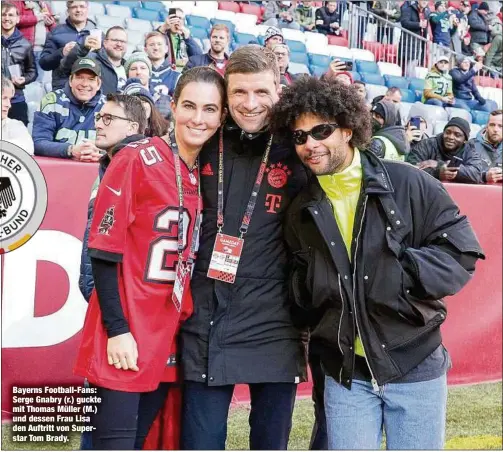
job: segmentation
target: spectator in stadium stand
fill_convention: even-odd
[[[124,57],[127,50],[127,34],[124,28],[120,26],[114,26],[107,30],[101,46],[101,39],[93,36],[87,36],[82,44],[77,43],[73,51],[63,58],[60,65],[60,73],[69,75],[75,61],[80,58],[87,57],[96,61],[101,67],[102,77],[101,75],[102,83],[101,90],[104,95],[120,91],[123,87],[127,78],[124,66],[126,61]]]
[[[170,54],[165,37],[159,31],[152,31],[147,34],[145,38],[144,48],[152,66],[152,72],[150,80],[150,91],[153,93],[166,93],[172,96],[176,85],[180,76],[180,72],[174,70],[167,55]]]
[[[501,183],[503,179],[502,172],[503,131],[503,111],[500,109],[490,113],[486,127],[479,132],[476,138],[469,141],[474,145],[476,150],[482,158],[483,168],[482,178],[484,183]]]
[[[142,85],[140,79],[136,78],[131,78],[126,81],[122,94],[129,95],[135,95],[141,100],[145,110],[147,119],[147,127],[144,134],[149,137],[162,136],[168,132],[169,126],[169,122],[163,116],[157,108],[153,97],[149,90]]]
[[[422,99],[422,103],[443,107],[453,107],[456,103],[453,92],[453,84],[452,77],[449,73],[449,58],[446,56],[440,56],[435,62],[435,64],[427,74],[425,78],[425,82]]]
[[[385,100],[393,103],[398,107],[397,114],[397,120],[396,125],[402,125],[402,121],[400,113],[400,107],[402,98],[402,94],[400,89],[396,87],[391,87],[386,91],[385,95],[381,95],[377,96],[372,100],[371,104],[372,106],[376,105],[379,101]]]
[[[484,99],[479,92],[475,82],[475,76],[482,68],[482,63],[476,62],[471,68],[472,59],[465,57],[458,58],[458,66],[452,69],[450,73],[453,83],[453,91],[455,98],[455,104],[456,108],[462,108],[468,111],[474,110],[490,112],[496,109],[498,105],[493,101]]]
[[[486,22],[486,17],[488,13],[489,9],[487,2],[483,2],[478,5],[478,8],[472,8],[472,9],[468,16],[468,23],[470,27],[471,41],[471,46],[474,51],[483,50],[483,47],[489,43],[489,27]]]
[[[289,28],[298,30],[302,29],[299,23],[295,21],[295,8],[290,1],[268,1],[263,16],[263,24],[266,25],[282,28]]]
[[[404,127],[400,125],[396,125],[397,121],[398,109],[397,105],[387,100],[382,100],[374,105],[371,110],[372,122],[372,139],[368,149],[380,158],[384,158],[390,160],[395,160],[404,161],[406,156],[410,151],[410,145]]]
[[[284,42],[284,38],[282,32],[279,28],[272,26],[268,28],[267,29],[264,38],[264,46],[269,49],[272,50],[273,47],[278,44],[283,44]]]
[[[341,36],[341,14],[336,1],[327,1],[324,5],[316,10],[316,30],[320,33],[326,35],[334,35]]]
[[[171,96],[169,95],[168,88],[163,88],[163,85],[156,85],[153,89],[149,82],[152,75],[152,64],[146,53],[138,51],[131,54],[125,64],[126,74],[128,78],[138,78],[143,86],[150,91],[154,99],[155,105],[165,119],[169,119],[171,115]]]
[[[366,84],[362,81],[358,80],[355,80],[353,84],[353,85],[355,89],[362,98],[366,100],[367,94],[366,88]]]
[[[26,126],[19,120],[9,118],[8,113],[11,106],[11,100],[15,93],[15,88],[11,81],[2,75],[1,80],[1,96],[2,100],[1,105],[1,134],[2,140],[12,143],[20,147],[28,153],[28,154],[33,155],[34,151],[34,146],[32,138]]]
[[[244,45],[231,54],[225,75],[228,97],[228,118],[222,130],[223,144],[217,135],[204,147],[200,155],[201,176],[205,207],[199,253],[191,284],[195,313],[182,325],[181,339],[184,376],[181,450],[225,450],[229,409],[235,384],[249,384],[251,399],[249,446],[251,450],[287,450],[297,384],[306,380],[304,349],[299,332],[291,322],[287,280],[289,264],[282,233],[284,214],[290,202],[306,181],[305,172],[288,144],[275,141],[268,128],[272,108],[279,98],[280,76],[275,56],[271,50],[257,45]],[[211,257],[215,243],[238,241],[240,236],[245,240],[234,282],[216,272]],[[223,192],[219,200],[219,170],[223,158]],[[218,215],[219,205],[224,206],[222,215]]]
[[[19,20],[19,13],[14,4],[5,2],[1,6],[1,27],[2,35],[1,39],[2,45],[1,51],[2,75],[8,77],[12,82],[16,88],[14,96],[11,101],[11,107],[9,111],[9,117],[21,121],[24,125],[28,126],[28,110],[24,92],[25,86],[35,81],[37,74],[32,46],[29,42],[16,27]]]
[[[280,85],[285,86],[289,85],[297,78],[297,74],[290,74],[288,71],[288,66],[290,62],[289,58],[290,52],[289,47],[285,44],[278,44],[273,47],[273,52],[276,56],[280,73]]]
[[[94,60],[87,58],[82,58],[75,62],[69,79],[64,88],[46,94],[40,105],[40,111],[35,112],[32,135],[35,146],[35,155],[71,159],[83,162],[97,162],[101,155],[100,150],[95,144],[96,133],[94,122],[94,113],[101,111],[105,98],[100,92],[101,82],[101,66]]]
[[[470,57],[474,57],[474,52],[471,46],[471,35],[470,33],[466,33],[463,38],[462,41],[461,47],[462,51],[461,53],[466,56]]]
[[[443,132],[432,138],[424,139],[415,145],[407,157],[406,161],[427,172],[434,177],[444,182],[454,182],[476,184],[482,183],[483,163],[480,156],[472,142],[468,142],[470,133],[470,126],[467,121],[458,117],[454,117],[446,125]]]
[[[379,450],[385,430],[387,449],[442,449],[444,445],[447,397],[447,372],[450,367],[450,357],[442,342],[440,327],[446,317],[446,308],[442,298],[457,292],[471,280],[476,261],[484,256],[473,229],[440,183],[410,166],[377,158],[370,152],[363,151],[370,138],[370,116],[360,97],[349,87],[312,78],[301,78],[284,91],[272,115],[272,130],[282,137],[293,137],[297,154],[312,175],[307,185],[291,204],[286,214],[284,236],[293,259],[289,281],[294,307],[293,314],[299,326],[311,328],[309,348],[319,353],[325,373],[325,405],[329,450]]]
[[[369,11],[384,19],[395,24],[399,22],[401,14],[400,1],[393,0],[393,1],[373,1]],[[393,44],[393,29],[387,24],[378,21],[377,26],[377,41],[384,43],[385,35],[387,38],[386,44]]]
[[[62,59],[73,51],[77,52],[76,45],[78,43],[82,45],[92,29],[96,29],[96,25],[92,20],[88,19],[88,1],[66,1],[68,19],[64,23],[56,26],[47,37],[41,54],[39,63],[42,69],[46,71],[52,71],[52,87],[54,91],[63,88],[68,80],[68,74],[64,74],[60,65]]]
[[[20,19],[18,24],[18,28],[27,40],[32,44],[34,52],[35,62],[37,69],[38,76],[37,80],[43,80],[43,71],[39,64],[40,56],[42,51],[48,34],[56,25],[56,21],[59,19],[59,15],[53,16],[50,6],[50,2],[46,1],[39,1],[30,0],[26,1],[13,1],[19,11]]]
[[[447,9],[447,1],[437,1],[435,4],[435,11],[431,13],[429,19],[432,30],[433,43],[449,48],[450,48],[452,40],[452,36],[456,31],[459,22],[458,18]]]
[[[419,142],[424,139],[430,138],[427,132],[428,124],[426,119],[420,116],[414,116],[416,117],[411,117],[407,123],[405,128],[408,141],[412,148]],[[419,121],[419,128],[415,127],[412,123],[413,118],[417,118]]]
[[[229,28],[224,24],[214,24],[210,32],[210,49],[207,54],[193,56],[189,58],[188,62],[183,71],[185,71],[193,67],[202,66],[210,66],[223,76],[225,73],[225,68],[228,62],[229,57],[226,51],[230,43],[231,38]]]
[[[183,10],[179,8],[176,8],[176,13],[168,16],[165,21],[157,30],[166,36],[169,49],[168,57],[174,69],[177,69],[181,71],[191,56],[203,54],[202,50],[196,41],[190,36],[190,31],[185,25],[185,16]]]
[[[430,15],[430,11],[427,0],[419,0],[416,2],[404,2],[401,8],[401,13],[400,22],[403,28],[423,38],[428,38],[428,20]],[[422,41],[419,42],[414,36],[407,33],[402,33],[398,49],[398,64],[404,67],[406,75],[415,77],[414,68],[419,65],[424,66],[423,61],[425,57],[425,43]]]
[[[489,67],[501,71],[503,63],[503,34],[502,36],[503,29],[502,24],[493,24],[491,31],[491,41],[490,46],[485,56],[484,64]]]
[[[456,16],[458,23],[456,28],[456,32],[452,36],[452,43],[455,53],[462,53],[462,45],[463,39],[468,32],[468,15],[471,10],[471,6],[469,0],[462,0],[459,4],[459,9],[453,8],[451,10]]]
[[[351,73],[347,71],[346,63],[338,59],[335,59],[330,62],[327,72],[323,74],[322,78],[328,80],[336,80],[346,85],[351,85],[353,82],[353,77]]]
[[[295,12],[295,18],[296,22],[300,25],[302,31],[315,31],[316,26],[315,19],[316,8],[313,1],[302,1],[302,3],[296,7]]]

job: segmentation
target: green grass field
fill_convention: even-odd
[[[449,389],[446,449],[502,449],[502,383],[495,383],[453,388]],[[313,421],[313,412],[311,400],[297,400],[294,414],[293,427],[290,438],[289,449],[294,450],[304,450],[308,447]],[[227,445],[227,449],[234,449],[243,450],[248,448],[248,439],[249,431],[248,422],[249,406],[238,406],[233,408],[230,417]],[[59,443],[35,444],[29,444],[13,443],[11,439],[11,427],[3,424],[2,431],[2,450],[35,450],[35,448],[47,450],[77,450],[79,445],[79,435],[73,436],[70,442],[63,446]]]

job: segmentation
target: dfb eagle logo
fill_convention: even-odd
[[[6,217],[7,213],[7,209],[12,206],[16,198],[12,185],[11,181],[9,177],[0,177],[0,218]]]

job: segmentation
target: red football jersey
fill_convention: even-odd
[[[127,145],[113,159],[100,185],[95,204],[88,245],[91,256],[118,263],[119,290],[123,310],[131,332],[138,345],[138,372],[118,370],[107,362],[107,334],[102,322],[101,312],[96,292],[92,294],[85,320],[82,340],[74,370],[76,374],[86,377],[91,383],[111,389],[132,392],[143,392],[155,390],[161,381],[176,381],[176,336],[180,325],[192,312],[192,300],[190,293],[185,297],[181,312],[177,311],[172,299],[173,286],[178,262],[178,234],[179,201],[173,152],[159,136]],[[191,176],[187,167],[181,160],[184,199],[183,230],[185,247],[183,252],[184,262],[188,258],[197,213],[198,197],[198,175],[195,171]]]

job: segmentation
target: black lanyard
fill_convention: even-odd
[[[174,132],[171,132],[169,136],[169,144],[173,153],[174,157],[175,168],[179,202],[178,217],[178,249],[179,263],[183,263],[183,258],[182,254],[184,249],[183,236],[183,216],[184,210],[183,187],[183,181],[181,171],[181,166],[179,152]],[[187,261],[187,266],[191,266],[195,260],[199,234],[202,218],[202,201],[199,168],[197,164],[198,172],[198,202],[196,214],[196,219],[191,242],[189,254]]]
[[[242,220],[241,226],[239,230],[241,239],[247,232],[255,206],[267,165],[273,138],[273,135],[271,135],[262,158],[261,164],[258,172],[252,192],[250,196],[246,210]],[[221,233],[224,223],[223,204],[224,206],[224,165],[223,156],[224,152],[223,137],[223,126],[220,131],[219,144],[219,160],[218,183],[217,223],[218,232]]]

